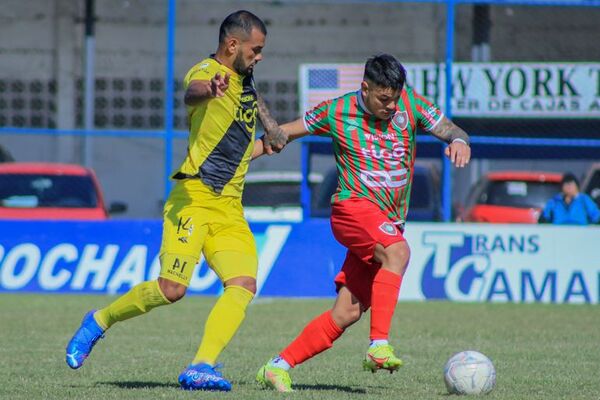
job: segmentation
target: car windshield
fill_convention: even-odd
[[[97,206],[98,201],[93,181],[90,176],[31,174],[0,174],[0,203],[1,207],[17,208],[59,207],[72,208],[93,208]]]
[[[242,202],[244,206],[259,207],[299,206],[300,202],[300,184],[291,182],[272,182],[250,183],[247,182],[244,188]]]
[[[483,204],[523,208],[543,208],[548,200],[560,191],[560,183],[552,182],[533,182],[513,180],[513,181],[492,181],[487,191],[482,194],[479,203]]]
[[[242,203],[244,207],[301,207],[301,191],[299,182],[285,181],[268,181],[266,182],[246,182],[244,188],[242,198]],[[316,198],[316,196],[320,183],[311,183],[313,202]]]

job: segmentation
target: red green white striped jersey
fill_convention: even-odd
[[[335,99],[322,102],[305,114],[304,121],[307,131],[312,134],[326,136],[332,138],[339,179],[337,191],[332,197],[332,204],[353,197],[367,198],[376,203],[391,221],[399,224],[404,223],[408,209],[412,179],[412,174],[416,152],[416,134],[417,126],[430,132],[442,118],[443,114],[438,107],[417,93],[411,88],[405,87],[397,104],[395,114],[388,120],[380,120],[369,113],[365,106],[360,91],[348,93]]]

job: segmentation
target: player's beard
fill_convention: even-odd
[[[233,66],[234,70],[239,74],[244,75],[249,75],[253,72],[251,67],[246,65],[244,61],[241,51],[239,52],[238,52],[235,59],[234,58]]]

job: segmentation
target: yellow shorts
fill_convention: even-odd
[[[197,179],[184,179],[176,183],[164,207],[163,235],[160,253],[161,267],[160,277],[188,286],[194,270],[202,252],[208,264],[223,282],[236,277],[245,276],[256,278],[258,261],[255,241],[244,215],[240,197],[218,196]]]

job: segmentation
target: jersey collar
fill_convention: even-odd
[[[356,92],[357,102],[359,107],[365,114],[372,115],[372,114],[367,108],[362,97],[361,89]]]

